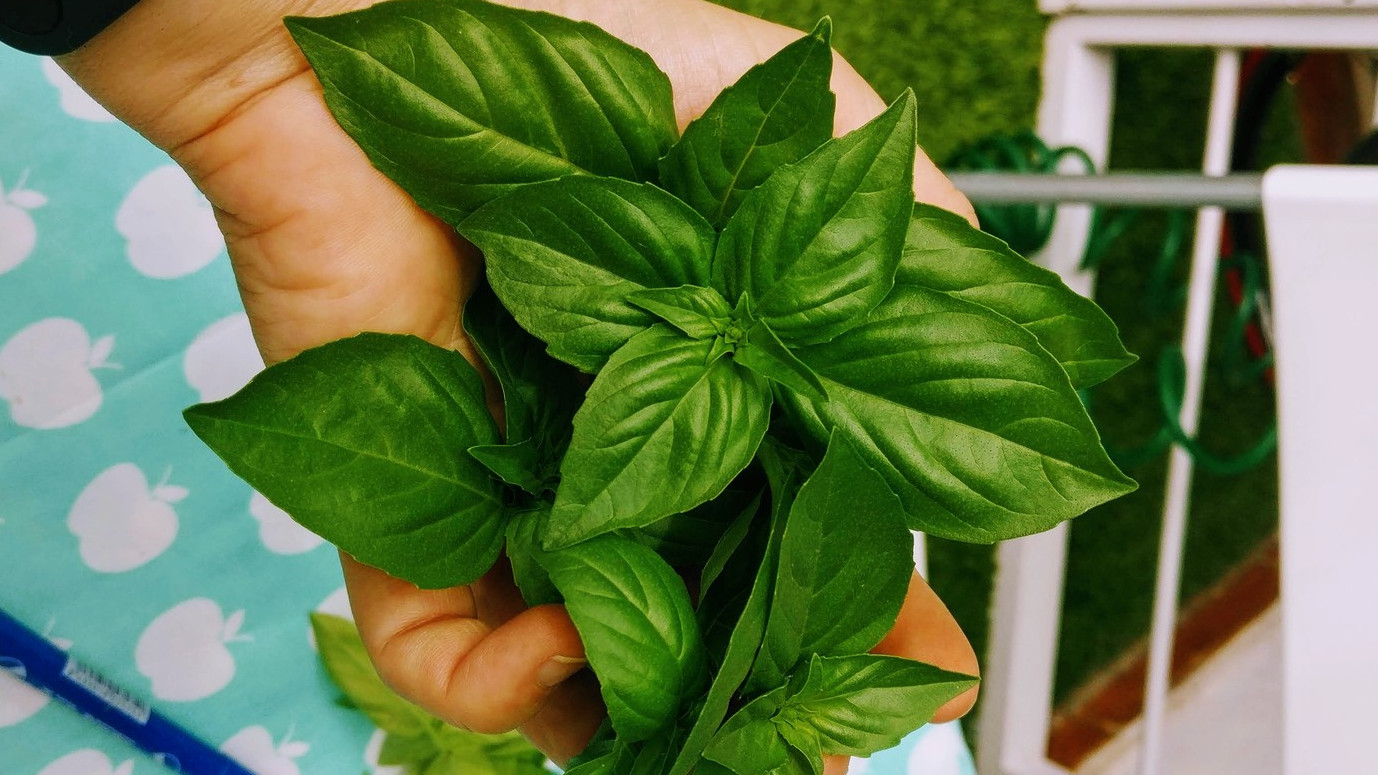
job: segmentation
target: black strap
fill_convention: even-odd
[[[136,4],[138,0],[0,0],[0,42],[27,52],[45,55],[58,55],[71,52],[99,33]]]

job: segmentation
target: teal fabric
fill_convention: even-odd
[[[308,638],[307,612],[320,607],[344,613],[340,571],[332,549],[295,526],[228,472],[184,427],[179,409],[235,390],[258,366],[224,251],[205,202],[168,158],[78,93],[50,62],[0,49],[0,606],[213,745],[223,747],[263,775],[350,775],[365,771],[373,728],[360,714],[340,708]],[[0,671],[0,775],[154,775],[163,769],[124,741]],[[955,726],[922,730],[899,747],[858,765],[854,772],[970,775],[974,772]]]

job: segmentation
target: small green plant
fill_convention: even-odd
[[[586,23],[469,0],[397,0],[338,17],[287,20],[339,122],[383,172],[485,253],[487,282],[466,304],[464,327],[503,390],[504,430],[488,414],[481,377],[462,356],[412,337],[369,333],[314,349],[266,370],[235,397],[186,410],[187,422],[240,476],[302,523],[359,560],[426,588],[472,583],[504,552],[528,603],[564,602],[582,636],[610,721],[572,766],[572,774],[821,773],[823,754],[866,755],[894,744],[976,680],[896,657],[867,654],[895,623],[912,569],[912,529],[963,541],[990,542],[1045,530],[1135,487],[1109,460],[1076,392],[1132,363],[1109,319],[1092,303],[954,214],[913,201],[916,107],[907,93],[866,126],[834,140],[829,22],[745,74],[678,136],[668,79],[644,53]]]
[[[348,619],[314,612],[309,619],[324,668],[343,696],[338,703],[363,713],[384,734],[377,757],[378,765],[403,768],[407,775],[547,775],[546,757],[516,732],[497,735],[483,735],[458,729],[439,720],[393,693],[376,673],[354,624]]]

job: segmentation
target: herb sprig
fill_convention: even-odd
[[[913,201],[917,107],[908,92],[864,127],[834,140],[829,21],[749,71],[678,135],[669,80],[643,53],[587,23],[470,0],[396,0],[337,17],[287,19],[339,122],[381,170],[485,253],[487,282],[466,305],[464,327],[501,387],[505,429],[491,419],[478,373],[459,355],[406,336],[362,333],[268,368],[235,397],[186,410],[188,424],[234,471],[303,524],[360,560],[427,588],[472,583],[505,551],[528,603],[564,602],[583,639],[611,721],[570,768],[578,775],[821,773],[823,754],[866,755],[894,744],[976,680],[905,659],[867,653],[895,623],[912,570],[912,528],[961,541],[990,542],[1042,531],[1135,488],[1108,458],[1077,393],[1134,361],[1099,308],[954,214]]]

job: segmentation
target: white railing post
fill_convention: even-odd
[[[1113,102],[1113,50],[1128,47],[1278,48],[1300,50],[1378,50],[1378,0],[1042,0],[1044,12],[1071,11],[1053,21],[1046,36],[1043,97],[1039,112],[1039,134],[1051,145],[1077,145],[1102,166],[1107,158]],[[981,775],[1039,775],[1064,771],[1046,758],[1068,528],[1064,526],[1045,534],[1008,542],[999,547],[990,643],[985,665],[978,765]],[[1190,460],[1178,449],[1172,453],[1165,532],[1155,608],[1154,665],[1148,688],[1148,747],[1161,752],[1161,715],[1165,702],[1190,471]],[[1222,221],[1220,213],[1207,208],[1198,217],[1189,306],[1183,348],[1189,371],[1181,421],[1188,432],[1195,431]],[[1062,206],[1049,246],[1037,259],[1060,274],[1075,291],[1090,295],[1095,277],[1079,268],[1090,224],[1089,207]],[[1227,168],[1239,62],[1237,51],[1226,51],[1218,58],[1205,173],[1218,174]],[[1152,752],[1143,765],[1148,773],[1156,768]],[[1284,566],[1288,539],[1284,529]]]
[[[1139,770],[1140,775],[1159,775],[1180,583],[1194,459],[1181,446],[1173,445],[1170,455],[1157,571],[1145,693],[1144,730]],[[1185,390],[1178,422],[1187,435],[1196,435],[1204,386],[1224,215],[1218,206],[1199,210],[1194,243],[1182,347],[1185,369]],[[1209,176],[1224,175],[1229,169],[1240,72],[1240,52],[1234,48],[1217,52],[1202,172]]]
[[[991,639],[983,672],[985,686],[977,760],[982,775],[1030,775],[1064,772],[1046,759],[1060,621],[1068,528],[1062,525],[1046,533],[1003,543],[998,548]],[[1038,134],[1051,145],[1074,145],[1085,150],[1096,163],[1103,166],[1108,155],[1115,64],[1109,51],[1084,45],[1066,26],[1064,19],[1052,22],[1046,37],[1043,71],[1044,90],[1039,111]],[[1094,275],[1079,268],[1091,221],[1091,209],[1084,205],[1060,206],[1048,247],[1036,259],[1058,273],[1078,292],[1090,296]]]

